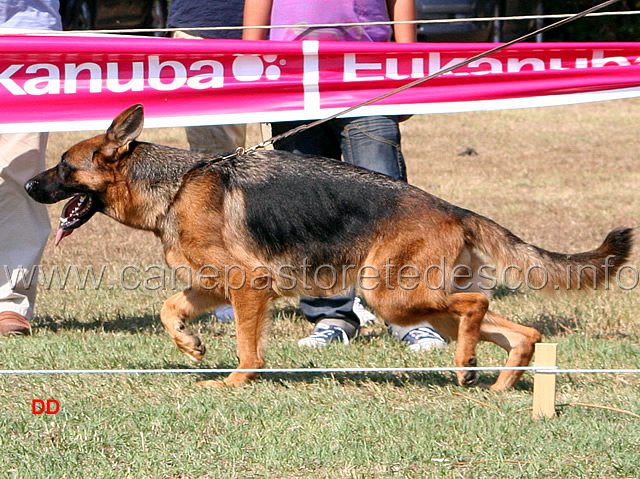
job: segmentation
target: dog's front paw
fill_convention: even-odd
[[[202,360],[206,353],[206,347],[197,335],[185,335],[175,338],[175,342],[178,348],[191,360],[197,363]]]
[[[257,378],[259,374],[255,373],[244,373],[234,372],[227,377],[223,380],[204,380],[197,383],[197,386],[204,387],[237,387],[242,386]]]
[[[218,380],[205,380],[195,383],[199,387],[213,387],[218,388],[227,386],[227,385],[224,381]]]

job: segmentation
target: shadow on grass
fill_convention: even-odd
[[[143,332],[160,333],[164,334],[164,329],[158,314],[147,314],[138,316],[128,316],[118,315],[114,318],[103,318],[99,317],[88,320],[81,320],[77,318],[71,317],[60,318],[47,315],[35,317],[32,321],[32,325],[36,330],[39,329],[55,332],[64,331],[72,331],[87,332],[91,331],[106,332],[127,332],[133,334]],[[189,323],[194,326],[208,323],[213,324],[217,323],[217,319],[212,319],[212,314],[203,314]]]
[[[66,331],[75,331],[86,332],[90,331],[111,332],[122,332],[137,333],[145,331],[155,332],[159,332],[163,330],[162,325],[157,315],[147,315],[127,317],[121,316],[107,319],[95,318],[89,321],[82,321],[76,318],[71,317],[65,318],[57,318],[49,316],[39,316],[33,319],[32,324],[35,330],[41,329],[53,332]]]
[[[280,374],[276,373],[265,375],[260,379],[280,384],[303,383],[307,384],[330,378],[342,385],[359,386],[369,383],[385,385],[391,385],[396,387],[417,386],[426,387],[430,386],[441,387],[458,385],[455,373],[419,372],[397,373],[387,372],[373,373],[322,373]],[[520,381],[515,390],[532,390],[532,381]],[[491,377],[480,374],[480,382],[492,384],[498,376]],[[460,386],[460,390],[477,389],[477,385],[470,388]]]
[[[311,384],[330,379],[343,386],[360,386],[371,383],[396,387],[419,386],[423,387],[434,386],[439,387],[458,386],[455,373],[449,372],[368,372],[364,373],[340,372],[317,372],[287,373],[275,372],[273,373],[265,373],[257,380],[265,381],[278,385],[287,386],[299,383]],[[237,368],[237,363],[220,363],[213,365],[190,365],[182,363],[165,362],[161,365],[149,362],[139,363],[130,363],[127,367],[133,369],[222,369],[229,370]],[[197,382],[207,380],[224,380],[230,373],[194,373],[183,374],[185,381]],[[532,391],[534,382],[529,378],[523,377],[513,389],[521,391]],[[479,373],[479,383],[493,384],[497,378],[497,373]],[[469,388],[460,387],[460,391],[478,389],[480,386],[473,386]]]
[[[390,385],[401,387],[409,385],[433,385],[442,387],[457,384],[454,373],[441,373],[423,372],[407,373],[375,372],[368,373],[334,372],[308,372],[296,373],[276,372],[262,374],[258,381],[265,381],[284,386],[299,383],[312,384],[329,378],[342,385],[357,386],[367,383],[372,383]],[[232,370],[237,367],[237,363],[223,362],[211,365],[199,365],[169,362],[158,363],[145,361],[127,364],[126,368],[137,369],[219,369]],[[183,373],[185,381],[197,382],[207,380],[224,380],[230,373],[194,373]],[[317,367],[312,365],[300,367]],[[277,364],[269,367],[277,368]]]
[[[343,386],[361,386],[371,383],[402,388],[409,386],[419,386],[424,387],[433,386],[438,387],[459,386],[454,373],[419,372],[401,373],[384,372],[356,373],[331,373],[270,373],[262,375],[259,381],[267,381],[279,385],[290,385],[298,383],[311,384],[330,379]],[[516,385],[515,390],[526,391],[533,391],[533,382],[527,379],[523,379]],[[228,375],[225,374],[206,374],[196,375],[195,381],[215,379],[222,380]],[[480,382],[492,384],[498,376],[481,375]],[[461,391],[479,389],[479,385],[470,387],[460,387]]]
[[[532,323],[528,324],[530,326],[534,328],[545,336],[563,336],[574,332],[579,329],[579,325],[575,317],[544,314],[539,314]]]
[[[524,293],[519,289],[508,288],[504,286],[500,285],[491,290],[491,299],[499,300],[511,296],[516,296],[521,295]]]

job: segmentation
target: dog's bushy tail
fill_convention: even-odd
[[[616,272],[627,260],[631,252],[633,240],[633,232],[631,228],[616,228],[609,233],[600,247],[591,251],[574,254],[567,254],[551,252],[525,242],[509,231],[491,220],[482,216],[470,215],[463,219],[467,244],[483,256],[487,256],[492,259],[496,268],[496,281],[511,288],[522,285],[535,289],[558,290],[590,290],[608,287],[616,277]]]

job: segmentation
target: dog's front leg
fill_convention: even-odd
[[[185,289],[185,290],[169,298],[164,302],[160,314],[161,320],[167,332],[178,348],[191,360],[198,362],[205,356],[206,348],[199,337],[192,333],[185,323],[199,314],[212,309],[217,305],[222,303],[220,300],[198,289]]]
[[[239,363],[238,369],[259,369],[265,366],[265,349],[267,340],[270,310],[272,298],[271,292],[267,290],[258,290],[247,287],[232,293],[231,302],[234,309],[238,347]],[[260,373],[254,372],[232,372],[224,381],[210,380],[199,382],[200,386],[218,386],[222,385],[239,386],[258,377]]]

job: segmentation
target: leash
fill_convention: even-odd
[[[621,0],[608,0],[604,2],[585,10],[524,35],[508,42],[483,52],[463,61],[434,73],[426,77],[411,82],[388,92],[336,113],[328,117],[305,124],[301,125],[286,132],[263,141],[258,144],[246,149],[243,147],[236,148],[235,152],[223,158],[225,159],[246,154],[271,145],[277,141],[282,141],[296,134],[314,127],[349,113],[357,109],[371,104],[413,87],[476,61],[513,45],[527,40],[548,31],[584,17],[589,14],[618,2]]]

